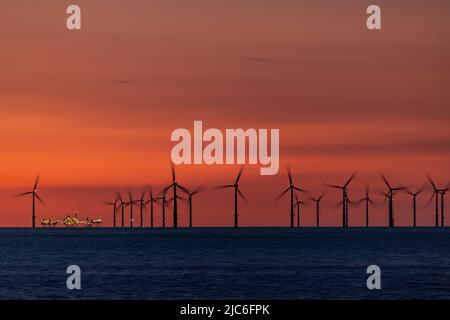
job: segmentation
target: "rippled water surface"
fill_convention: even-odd
[[[0,299],[236,299],[343,299],[380,298],[412,299],[425,298],[450,298],[450,229],[333,229],[244,228],[240,229],[222,228],[170,229],[60,229],[0,229]],[[375,264],[382,268],[382,290],[374,292],[366,289],[366,267]],[[66,289],[66,268],[74,263],[82,269],[82,290],[73,291]]]

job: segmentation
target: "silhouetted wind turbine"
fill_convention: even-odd
[[[359,201],[352,201],[348,196],[347,201],[347,224],[348,228],[350,225],[349,220],[350,222],[350,214],[349,205],[356,208],[361,202]]]
[[[117,195],[115,200],[113,201],[115,202],[104,202],[104,204],[108,206],[112,206],[113,208],[113,227],[116,228],[116,214],[117,204],[120,199],[120,197],[121,196]]]
[[[374,206],[375,204],[375,203],[370,197],[370,190],[368,186],[366,186],[365,190],[365,194],[364,198],[363,198],[358,201],[359,203],[364,202],[365,204],[365,215],[366,227],[369,227],[370,221],[369,213],[369,209],[370,205]]]
[[[444,222],[445,218],[444,209],[444,197],[449,188],[449,185],[442,189],[439,189],[430,176],[428,175],[427,177],[429,181],[432,186],[434,192],[429,202],[431,201],[434,196],[435,198],[435,204],[436,208],[435,219],[435,223],[436,227],[439,227],[439,195],[441,195],[441,227],[443,227],[445,223]]]
[[[217,188],[219,189],[234,188],[234,227],[237,228],[238,226],[238,196],[239,196],[245,201],[247,201],[245,197],[239,189],[239,182],[241,178],[243,171],[243,167],[241,167],[237,177],[234,184],[221,186]]]
[[[320,203],[323,198],[326,195],[322,192],[318,198],[315,198],[311,197],[310,200],[316,203],[316,227],[320,227]]]
[[[165,188],[162,192],[162,196],[157,198],[157,200],[161,200],[162,202],[162,227],[164,228],[166,227],[165,223],[166,219],[165,214],[165,207],[168,202],[166,199],[167,199],[166,192]]]
[[[168,191],[171,188],[173,188],[173,227],[177,229],[178,223],[178,210],[177,201],[179,198],[177,195],[177,190],[178,188],[187,193],[187,189],[181,185],[176,182],[175,168],[172,164],[171,171],[172,169],[172,184],[165,188],[164,191]]]
[[[201,187],[201,186],[199,187],[192,191],[190,191],[188,190],[187,196],[188,194],[189,212],[189,227],[192,228],[193,226],[193,215],[192,204],[192,200],[193,196],[205,190],[205,188]]]
[[[306,203],[300,200],[299,199],[297,195],[295,197],[295,203],[294,207],[297,208],[297,228],[300,228],[301,223],[300,214],[300,206]]]
[[[417,213],[416,215],[417,209],[417,196],[418,196],[425,191],[423,187],[421,188],[415,192],[409,191],[411,190],[406,190],[407,193],[412,196],[413,204],[413,227],[416,227],[417,225]]]
[[[145,191],[143,190],[139,199],[138,201],[137,199],[137,203],[139,203],[140,207],[140,226],[142,229],[143,225],[143,210],[146,205],[145,196]]]
[[[342,190],[342,224],[343,228],[349,227],[348,226],[348,202],[347,204],[348,196],[348,189],[347,189],[350,184],[355,177],[357,173],[355,171],[350,178],[342,185],[338,185],[328,184],[328,187]]]
[[[385,176],[381,173],[379,174],[386,185],[388,189],[387,196],[389,203],[389,227],[394,227],[395,225],[394,220],[394,216],[393,195],[394,197],[396,191],[401,191],[407,189],[405,187],[401,186],[392,187],[391,185]]]
[[[446,193],[449,189],[449,186],[448,186],[444,189],[439,190],[439,193],[441,197],[441,227],[445,227],[445,216],[444,201],[444,197]]]
[[[129,198],[129,201],[125,203],[126,206],[130,206],[130,227],[133,228],[133,224],[134,220],[133,215],[133,206],[138,204],[137,203],[136,200],[133,200],[132,194],[131,190],[128,194]]]
[[[124,212],[125,202],[123,200],[121,195],[119,193],[119,197],[118,200],[120,201],[121,215],[121,227],[124,228]]]
[[[302,189],[299,188],[293,184],[293,180],[291,171],[289,167],[288,166],[287,170],[289,181],[289,187],[278,196],[277,199],[279,199],[284,196],[287,192],[290,192],[290,227],[293,228],[294,226],[294,193],[295,189],[297,191],[306,193],[306,191]]]
[[[40,179],[40,175],[38,175],[35,180],[35,182],[32,190],[28,192],[26,192],[16,195],[19,197],[25,196],[28,195],[32,195],[32,228],[35,228],[35,222],[36,216],[35,211],[36,203],[35,205],[36,199],[44,205],[45,205],[45,202],[41,199],[37,193],[37,189]]]
[[[154,226],[154,203],[158,202],[156,201],[158,200],[153,197],[153,193],[151,188],[149,188],[148,191],[150,198],[151,199],[147,200],[147,203],[150,203],[150,225],[152,229]]]

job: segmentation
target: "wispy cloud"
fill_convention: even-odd
[[[273,59],[265,57],[259,56],[244,56],[246,57],[242,57],[242,59],[250,62],[261,63],[270,64],[277,63],[277,61]]]
[[[336,143],[325,144],[321,143],[311,144],[292,144],[285,147],[283,151],[287,154],[296,155],[300,154],[307,155],[350,155],[361,154],[365,155],[396,154],[448,154],[450,151],[450,140],[448,137],[442,138],[415,140],[404,140],[385,142],[372,142],[364,143],[360,142]]]
[[[134,83],[134,81],[128,80],[117,80],[116,79],[115,84],[120,85],[130,85]]]

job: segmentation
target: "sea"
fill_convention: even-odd
[[[159,300],[234,299],[252,300],[257,299],[283,300],[340,299],[450,299],[450,228],[347,228],[191,228],[168,229],[152,228],[55,228],[51,229],[1,228],[0,233],[0,299],[121,299],[130,300],[153,299]],[[67,286],[67,268],[72,265],[79,266],[81,290],[69,290]],[[380,290],[368,290],[367,285],[367,268],[373,265],[380,267]]]

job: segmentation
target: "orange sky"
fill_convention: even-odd
[[[110,210],[100,203],[111,198],[115,191],[133,187],[137,193],[144,184],[154,184],[156,190],[169,180],[170,169],[171,131],[181,127],[192,128],[193,120],[203,120],[205,128],[280,128],[282,166],[290,163],[300,184],[314,194],[320,193],[326,183],[339,183],[355,170],[360,172],[350,195],[360,198],[365,183],[382,188],[378,174],[381,169],[393,180],[416,188],[425,182],[425,173],[430,172],[441,185],[449,180],[450,132],[449,128],[450,76],[450,3],[439,1],[376,1],[382,8],[382,31],[370,32],[365,27],[367,1],[348,1],[344,4],[329,0],[309,1],[126,1],[76,1],[82,8],[82,31],[67,31],[65,27],[65,5],[58,1],[42,0],[37,7],[34,1],[9,1],[0,7],[0,136],[2,140],[0,155],[0,226],[28,226],[30,222],[30,200],[14,198],[14,194],[30,188],[37,173],[42,173],[41,194],[49,205],[38,208],[38,216],[60,216],[78,210],[81,215],[100,216],[110,225]],[[275,177],[261,177],[257,167],[249,167],[242,180],[242,191],[248,195],[249,204],[240,206],[242,225],[286,225],[289,221],[288,198],[274,204],[273,198],[287,186],[284,169]],[[228,191],[210,191],[199,196],[196,203],[196,225],[232,225],[232,194]],[[188,186],[225,184],[232,181],[238,167],[184,167],[177,168],[181,182]],[[322,221],[327,225],[339,225],[339,209],[332,207],[340,195],[331,190],[324,203]],[[396,203],[399,224],[408,224],[410,220],[409,197],[400,194]],[[433,207],[422,207],[418,223],[431,224]],[[376,208],[374,212],[374,224],[386,224],[386,208]],[[305,223],[313,224],[313,206],[305,207]],[[354,209],[354,224],[363,223],[362,209]],[[182,223],[186,223],[185,209],[182,205]],[[428,201],[428,193],[420,201]]]

